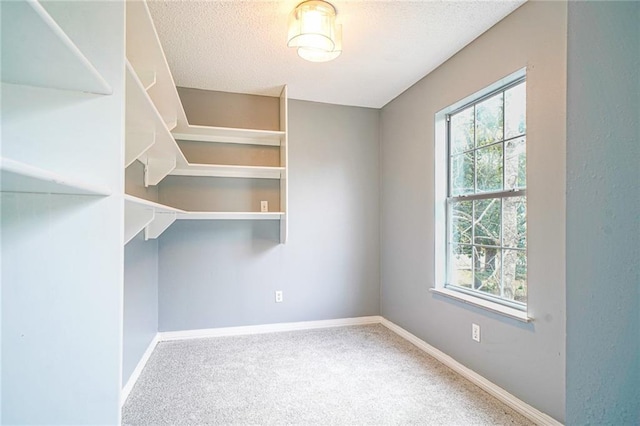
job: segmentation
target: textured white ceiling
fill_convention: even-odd
[[[149,7],[176,83],[180,86],[221,91],[278,96],[282,84],[287,84],[290,98],[338,104],[379,108],[383,106],[522,4],[526,0],[477,1],[332,1],[338,12],[337,21],[343,24],[343,54],[335,60],[327,63],[310,63],[298,57],[295,50],[286,46],[288,13],[302,0],[260,1],[219,1],[149,0]]]

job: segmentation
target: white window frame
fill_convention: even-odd
[[[429,290],[436,294],[450,298],[504,315],[520,321],[528,322],[532,319],[528,315],[528,303],[524,306],[510,303],[487,296],[480,296],[470,291],[466,292],[458,288],[446,288],[447,278],[447,250],[448,226],[447,219],[449,183],[449,144],[447,118],[451,114],[480,101],[509,87],[517,84],[526,78],[526,68],[523,68],[466,97],[435,114],[435,133],[434,137],[435,147],[435,248],[435,286]],[[490,197],[511,191],[506,190],[495,193],[465,197],[465,199],[484,198]],[[519,195],[526,195],[526,189],[518,191]],[[510,195],[516,195],[513,191]]]

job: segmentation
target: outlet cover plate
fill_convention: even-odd
[[[477,342],[479,343],[480,341],[480,326],[477,324],[472,324],[472,339]]]

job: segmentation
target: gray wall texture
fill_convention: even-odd
[[[124,306],[123,329],[123,364],[122,373],[123,386],[127,382],[158,330],[158,245],[157,240],[144,241],[144,233],[140,233],[125,246],[124,259]]]
[[[279,226],[278,221],[177,221],[159,238],[159,331],[168,331],[364,316],[379,314],[379,169],[378,110],[289,100],[289,239],[285,245],[278,244]],[[275,304],[274,290],[284,291],[284,302]]]
[[[528,2],[512,13],[449,60],[383,108],[381,120],[381,311],[383,316],[411,332],[531,405],[562,421],[565,410],[565,226],[566,32],[567,4],[559,2]],[[527,67],[528,243],[529,313],[535,320],[526,324],[430,293],[428,289],[434,286],[435,228],[434,117],[437,112],[478,91],[523,67]],[[481,325],[482,343],[471,340],[471,323]]]
[[[568,116],[567,161],[567,394],[566,420],[569,425],[593,424],[622,425],[640,424],[640,221],[639,217],[640,207],[640,2],[570,2],[568,10]]]

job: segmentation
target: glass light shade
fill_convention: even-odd
[[[319,49],[315,49],[303,47],[299,47],[297,50],[298,55],[302,58],[309,61],[314,62],[325,62],[330,61],[338,57],[342,52],[342,26],[340,25],[336,27],[334,38],[335,42],[335,48],[331,51],[327,51]]]
[[[332,60],[338,57],[341,53],[341,51],[325,52],[325,51],[309,49],[302,48],[298,48],[297,52],[300,57],[306,60],[313,62],[327,62]]]
[[[288,46],[302,48],[306,50],[316,50],[328,52],[334,51],[336,46],[335,39],[335,22],[336,10],[332,5],[324,1],[318,0],[310,0],[299,4],[292,12],[289,18]]]

